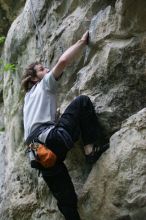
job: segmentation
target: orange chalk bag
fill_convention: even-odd
[[[57,157],[55,153],[48,148],[43,144],[37,143],[31,143],[28,147],[26,151],[27,154],[28,152],[28,155],[31,165],[32,168],[36,168],[37,169],[53,167],[55,164],[57,160]]]

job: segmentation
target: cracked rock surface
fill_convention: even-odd
[[[51,69],[56,63],[63,52],[78,40],[87,29],[90,34],[90,42],[73,64],[67,67],[60,81],[58,89],[58,107],[62,113],[69,103],[77,96],[83,94],[88,95],[94,103],[96,112],[107,136],[110,137],[110,147],[91,168],[85,162],[81,141],[75,144],[75,148],[69,152],[65,161],[74,184],[79,199],[78,204],[79,210],[82,220],[145,220],[146,212],[146,110],[145,106],[146,100],[146,56],[141,44],[146,32],[146,0],[139,0],[67,0],[53,1],[43,0],[32,0],[37,23],[42,37],[44,60],[44,64]],[[48,220],[64,219],[57,207],[56,201],[47,187],[41,176],[37,177],[37,172],[31,169],[24,152],[23,139],[24,132],[22,111],[24,94],[20,90],[21,78],[25,68],[32,62],[40,58],[40,44],[35,27],[31,9],[31,4],[30,0],[13,1],[9,0],[5,1],[0,0],[0,33],[6,36],[5,44],[0,49],[1,58],[6,63],[12,63],[16,65],[16,72],[4,71],[1,65],[0,70],[0,184],[0,220]]]

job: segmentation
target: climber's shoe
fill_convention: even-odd
[[[93,148],[91,153],[87,155],[85,155],[86,162],[90,164],[93,164],[94,163],[99,159],[103,152],[105,152],[109,147],[109,143],[105,144],[101,146],[99,146],[96,144],[93,145]]]

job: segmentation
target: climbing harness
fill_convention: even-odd
[[[36,35],[38,36],[38,40],[40,45],[41,52],[41,56],[42,60],[46,66],[45,61],[46,61],[45,58],[45,54],[43,49],[44,47],[43,41],[41,33],[37,24],[35,13],[34,13],[32,0],[30,0],[31,11],[33,18],[37,33]]]

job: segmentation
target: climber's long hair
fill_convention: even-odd
[[[26,68],[21,80],[21,89],[22,89],[26,92],[28,92],[32,87],[32,86],[36,84],[38,82],[34,82],[30,79],[33,77],[34,77],[38,76],[36,74],[35,66],[42,63],[38,62],[40,61],[36,61],[32,63]]]

